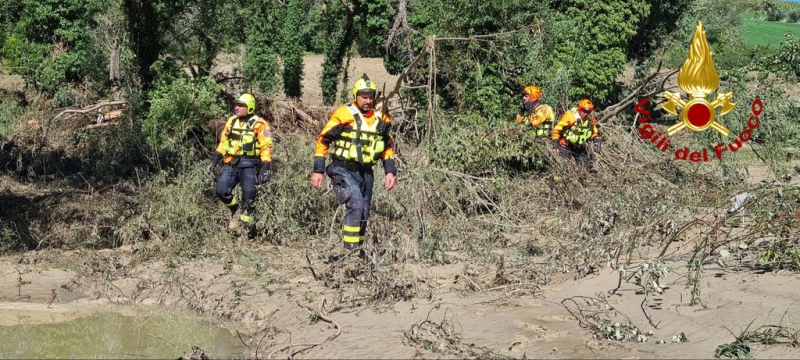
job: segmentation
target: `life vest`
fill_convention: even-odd
[[[262,118],[254,115],[246,122],[237,121],[237,116],[233,116],[227,121],[231,122],[230,130],[227,136],[228,141],[225,148],[227,155],[236,156],[259,157],[263,143],[258,143],[258,138],[253,129],[256,122]]]
[[[373,165],[381,158],[386,146],[386,139],[388,131],[382,118],[382,113],[377,110],[373,110],[375,119],[370,126],[361,118],[361,114],[358,108],[353,105],[346,106],[354,118],[355,127],[341,133],[338,139],[334,141],[331,151],[332,156],[338,160],[353,161],[363,165]]]
[[[580,116],[576,108],[574,108],[569,111],[571,111],[575,119],[575,124],[564,130],[563,137],[566,139],[568,143],[576,145],[583,145],[592,137],[592,129],[591,122],[588,118],[584,120]]]
[[[526,122],[530,125],[532,133],[536,137],[550,137],[552,130],[552,119],[549,119],[549,121],[544,121],[535,127],[528,121]],[[541,104],[535,108],[534,112],[528,115],[528,117],[533,116],[539,116],[537,112],[541,109],[546,109],[547,105]]]

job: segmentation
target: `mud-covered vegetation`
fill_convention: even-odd
[[[640,1],[555,1],[548,3],[513,0],[478,2],[466,0],[222,1],[116,0],[23,0],[1,2],[0,33],[3,72],[25,76],[27,88],[0,91],[0,254],[16,254],[43,249],[133,249],[134,262],[167,261],[171,268],[203,258],[226,263],[236,254],[257,273],[272,265],[257,254],[237,249],[240,241],[284,247],[297,253],[296,269],[311,272],[318,283],[338,294],[328,307],[306,308],[316,320],[342,308],[432,298],[438,289],[405,269],[406,264],[430,266],[461,262],[469,265],[456,281],[467,292],[503,291],[506,295],[535,294],[540,285],[586,276],[608,267],[620,271],[620,281],[641,282],[643,296],[661,290],[657,265],[676,243],[692,243],[685,285],[692,289],[691,306],[701,302],[703,269],[708,263],[739,261],[755,268],[800,270],[800,190],[795,184],[800,109],[796,101],[798,39],[788,36],[779,51],[745,45],[737,9],[763,12],[766,5],[748,1],[718,2],[702,0]],[[304,51],[326,54],[321,86],[328,106],[348,97],[336,93],[337,84],[351,82],[352,74],[342,74],[342,64],[357,56],[384,56],[387,68],[405,80],[399,88],[387,83],[382,101],[392,115],[398,147],[398,187],[388,194],[378,181],[368,233],[366,262],[338,256],[341,209],[330,191],[318,192],[309,185],[313,143],[330,109],[308,109],[297,102]],[[654,125],[661,132],[673,120],[656,108],[664,89],[673,85],[698,19],[704,22],[724,91],[734,91],[738,109],[723,118],[735,136],[749,125],[751,102],[760,97],[764,106],[760,124],[740,151],[701,163],[679,161],[638,137],[634,104],[647,97]],[[214,197],[214,178],[204,171],[216,140],[210,121],[229,113],[234,92],[255,91],[259,100],[259,113],[269,119],[275,133],[274,177],[259,189],[256,237],[247,241],[225,231],[226,212]],[[549,143],[536,141],[512,120],[522,86],[533,81],[544,89],[544,98],[560,114],[583,96],[595,100],[605,142],[591,172],[553,157]],[[420,322],[404,335],[410,346],[434,347],[454,356],[494,356],[490,351],[466,345],[448,317]],[[613,311],[590,312],[580,304],[603,305],[602,297],[569,301],[581,323],[606,340],[637,340],[638,336],[619,335]],[[672,148],[712,149],[725,139],[711,131],[677,134]],[[86,260],[85,275],[120,276],[120,267]],[[212,72],[212,66],[222,53],[243,55],[230,72]],[[214,313],[216,309],[196,295],[184,299],[188,308]],[[731,196],[748,193],[742,206],[731,208]],[[259,334],[270,343],[279,333],[265,328]],[[295,350],[272,343],[277,354]]]

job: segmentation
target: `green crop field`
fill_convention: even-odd
[[[745,13],[743,16],[744,29],[746,42],[750,45],[761,45],[778,48],[785,38],[785,34],[791,32],[800,38],[800,24],[796,23],[780,22],[772,22],[764,20],[764,15],[752,13]]]

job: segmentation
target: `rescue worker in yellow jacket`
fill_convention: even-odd
[[[578,164],[588,168],[591,167],[591,158],[586,149],[587,142],[592,141],[596,143],[598,151],[601,138],[600,139],[595,117],[591,114],[594,109],[593,103],[588,99],[583,99],[578,103],[577,107],[571,109],[564,114],[553,129],[551,137],[555,144],[559,155],[565,158],[574,159]]]
[[[394,157],[394,143],[391,133],[391,122],[388,115],[373,108],[378,86],[365,74],[355,82],[352,92],[353,101],[336,109],[318,136],[315,148],[313,170],[311,181],[313,187],[318,189],[322,186],[324,172],[331,178],[334,192],[340,203],[345,204],[346,208],[342,233],[343,247],[348,250],[357,250],[363,243],[370,210],[374,180],[373,166],[382,159],[385,175],[385,189],[392,190],[395,184],[396,167]],[[326,168],[326,157],[330,153],[332,161]]]
[[[523,89],[523,104],[519,114],[516,117],[516,123],[522,123],[529,124],[534,137],[550,137],[554,120],[554,114],[551,106],[545,104],[540,101],[541,95],[541,89],[533,85],[529,85]]]
[[[257,194],[256,184],[266,183],[270,178],[273,144],[270,127],[266,120],[255,114],[256,106],[256,101],[253,95],[245,93],[236,98],[235,103],[234,115],[227,120],[213,158],[207,170],[211,172],[221,159],[224,165],[217,182],[216,195],[231,212],[231,217],[228,228],[232,230],[239,228],[241,222],[247,229],[253,229],[254,221],[255,201]],[[241,184],[241,197],[242,211],[237,221],[235,214],[239,208],[239,204],[231,192],[237,184]]]

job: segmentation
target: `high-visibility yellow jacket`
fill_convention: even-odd
[[[270,127],[266,120],[258,116],[254,115],[246,119],[242,119],[234,115],[227,120],[225,127],[222,132],[216,152],[222,155],[225,164],[229,164],[237,157],[251,157],[258,158],[263,162],[271,162],[272,158],[273,142],[271,135]]]
[[[588,119],[581,119],[577,108],[573,108],[564,114],[554,128],[551,135],[551,139],[558,140],[562,146],[575,145],[583,145],[585,142],[598,136],[599,133],[594,116],[590,115]]]
[[[386,173],[396,173],[394,161],[394,146],[393,137],[390,132],[391,128],[391,121],[389,116],[377,110],[372,109],[366,113],[362,114],[354,102],[336,109],[323,129],[318,136],[315,148],[314,172],[324,172],[324,158],[330,153],[334,160],[354,162],[366,166],[374,166],[379,159],[383,160]]]
[[[544,136],[550,136],[552,130],[554,119],[554,114],[552,108],[546,104],[540,104],[535,107],[533,113],[525,115],[523,114],[517,114],[516,119],[516,123],[527,123],[531,125],[533,134],[537,137]]]

